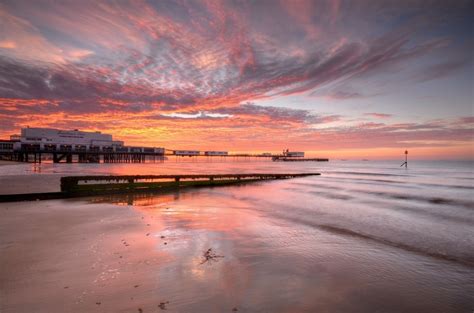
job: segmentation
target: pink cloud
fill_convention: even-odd
[[[368,116],[379,119],[386,119],[392,117],[392,115],[391,114],[381,113],[364,113],[365,116]]]

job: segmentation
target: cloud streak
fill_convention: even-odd
[[[391,114],[381,113],[366,113],[363,115],[371,117],[378,119],[384,119],[392,117],[392,115]]]

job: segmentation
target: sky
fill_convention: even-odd
[[[385,159],[401,158],[406,148],[415,159],[474,159],[473,59],[474,1],[339,1],[274,0],[234,1],[88,1],[0,0],[0,138],[7,139],[25,126],[100,131],[111,134],[130,145],[163,146],[169,149],[182,149],[277,152],[287,148],[319,157]]]

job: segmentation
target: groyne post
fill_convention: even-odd
[[[407,159],[408,152],[406,149],[405,151],[405,162],[399,167],[405,166],[406,169],[408,164]]]

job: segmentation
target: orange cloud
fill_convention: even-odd
[[[18,46],[17,45],[14,41],[8,40],[3,40],[5,41],[0,41],[0,48],[7,49],[14,49]]]

